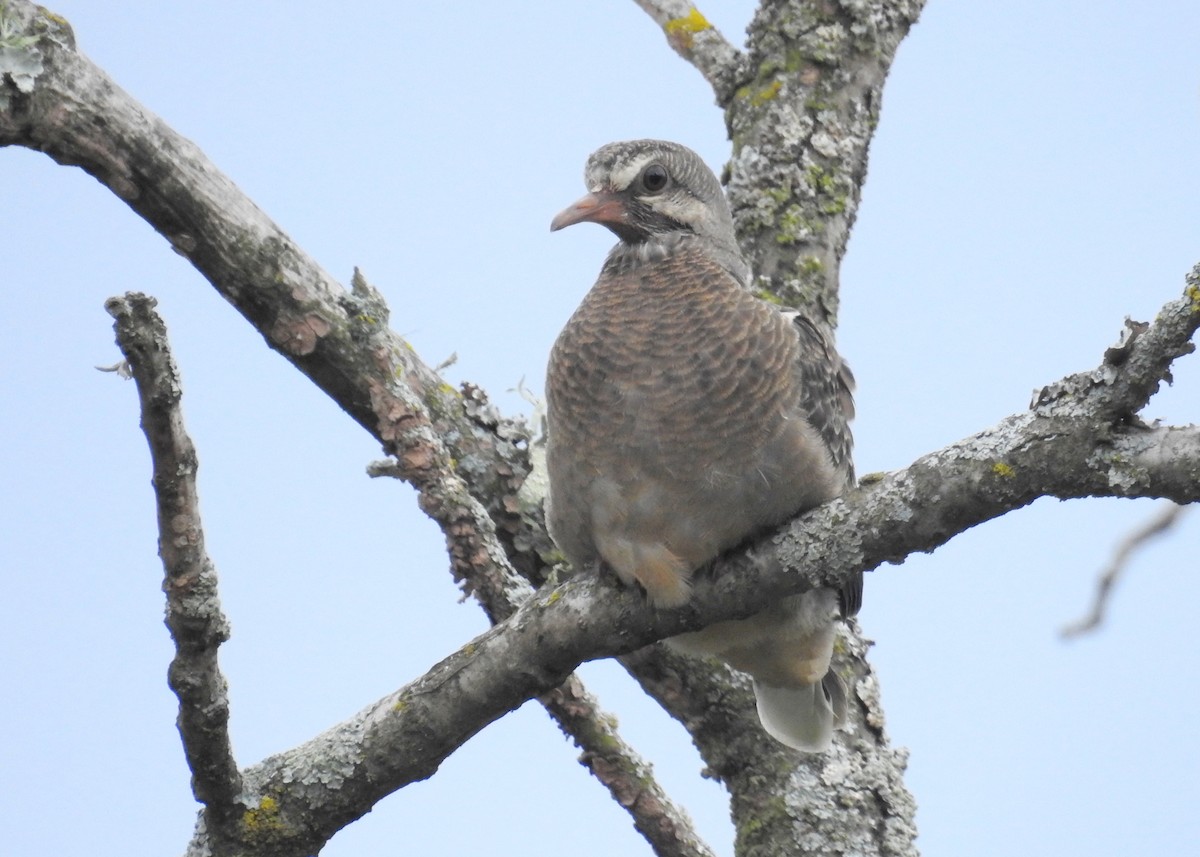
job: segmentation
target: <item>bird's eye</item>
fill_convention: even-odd
[[[653,193],[657,193],[663,190],[666,186],[669,180],[669,176],[667,170],[660,164],[654,163],[645,168],[641,175],[640,180],[642,187],[646,192]]]

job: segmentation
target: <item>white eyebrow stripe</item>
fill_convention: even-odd
[[[613,171],[611,175],[611,181],[614,189],[623,190],[629,187],[645,166],[653,160],[653,155],[647,152],[632,160],[623,166]]]

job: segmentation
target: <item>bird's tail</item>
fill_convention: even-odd
[[[810,752],[822,752],[830,748],[834,729],[844,724],[846,716],[846,695],[841,680],[832,672],[828,672],[821,682],[799,687],[779,687],[755,681],[753,685],[759,717],[765,731],[777,740],[794,749]]]

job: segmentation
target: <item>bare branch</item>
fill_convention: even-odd
[[[689,0],[634,0],[662,29],[669,44],[680,56],[697,68],[713,88],[717,103],[723,107],[727,105],[745,75],[745,56],[720,33]]]
[[[597,701],[573,674],[564,684],[538,699],[582,751],[580,762],[607,787],[616,802],[627,810],[633,818],[636,829],[649,841],[657,857],[713,857],[713,852],[697,835],[687,814],[672,802],[653,777],[651,766],[624,742],[616,728],[616,719],[600,710]]]
[[[141,407],[141,424],[151,450],[159,532],[159,550],[165,573],[163,588],[167,598],[166,622],[177,650],[168,673],[169,683],[179,700],[178,727],[192,778],[193,795],[205,806],[210,830],[219,831],[236,818],[242,782],[230,744],[228,687],[218,665],[218,647],[229,638],[229,627],[218,600],[216,571],[205,549],[196,485],[197,453],[185,429],[180,405],[182,393],[180,377],[170,350],[164,323],[155,310],[156,299],[136,292],[108,299],[105,306],[115,320],[116,338],[137,385]]]
[[[286,358],[379,440],[389,417],[374,410],[376,396],[411,397],[432,414],[431,425],[440,436],[452,439],[451,451],[496,520],[514,529],[521,527],[517,515],[506,512],[504,500],[514,494],[525,473],[517,428],[502,437],[496,426],[482,426],[468,414],[462,395],[444,382],[388,324],[388,309],[377,292],[365,286],[349,292],[302,250],[191,143],[125,92],[74,47],[73,37],[63,20],[25,0],[8,2],[9,25],[31,42],[21,49],[35,56],[38,71],[23,90],[0,78],[0,145],[20,145],[45,153],[63,165],[79,166],[100,181],[160,233]]]
[[[306,744],[269,759],[245,772],[248,791],[271,797],[280,829],[298,832],[284,853],[306,853],[391,791],[432,774],[444,758],[477,731],[532,696],[559,685],[580,661],[631,651],[651,641],[726,619],[749,615],[780,596],[818,585],[834,585],[848,574],[939,546],[957,533],[1046,495],[1069,497],[1088,495],[1155,496],[1188,483],[1193,499],[1200,499],[1200,429],[1161,429],[1118,437],[1112,458],[1096,452],[1111,445],[1083,421],[1011,418],[996,428],[946,448],[802,517],[779,536],[758,543],[748,554],[724,560],[713,579],[698,582],[690,606],[674,611],[652,610],[638,594],[596,577],[581,578],[530,599],[511,618],[477,638],[417,681]],[[1141,478],[1115,487],[1111,477],[1127,472],[1123,462],[1130,454]],[[1172,456],[1156,456],[1152,451],[1168,431],[1178,433]],[[1180,480],[1174,471],[1182,465],[1189,476]]]
[[[1064,626],[1059,634],[1065,639],[1071,639],[1095,630],[1102,624],[1111,594],[1118,580],[1128,566],[1129,561],[1134,553],[1158,536],[1169,530],[1177,521],[1185,510],[1184,506],[1172,503],[1162,506],[1155,515],[1127,535],[1117,547],[1110,563],[1098,578],[1091,608],[1086,616]]]

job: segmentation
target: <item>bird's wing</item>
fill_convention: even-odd
[[[854,415],[853,391],[854,385],[853,375],[829,341],[809,319],[800,313],[790,314],[801,343],[800,363],[798,368],[801,386],[801,405],[808,420],[818,432],[828,448],[834,464],[845,476],[847,487],[855,483],[851,454],[853,442],[849,424]]]
[[[789,312],[801,343],[801,354],[798,369],[801,386],[801,406],[808,420],[824,441],[835,465],[844,475],[847,488],[856,484],[851,454],[853,441],[849,423],[854,415],[853,391],[854,379],[850,370],[826,336],[803,314]],[[857,614],[861,606],[863,581],[860,572],[846,583],[839,593],[843,615],[849,617]]]

